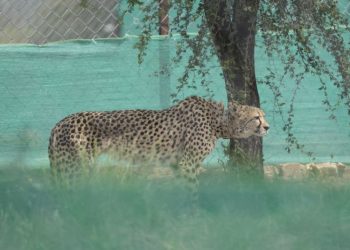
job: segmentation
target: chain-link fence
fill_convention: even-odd
[[[68,114],[80,111],[93,110],[132,109],[138,108],[157,109],[170,106],[170,93],[176,92],[177,80],[183,73],[185,65],[173,65],[169,71],[170,75],[160,75],[154,73],[164,69],[163,65],[169,64],[176,51],[176,37],[169,39],[155,37],[150,41],[144,63],[137,65],[137,50],[133,49],[138,37],[123,35],[125,33],[137,35],[142,28],[142,16],[137,11],[124,19],[123,28],[118,23],[119,15],[125,7],[120,0],[0,0],[0,77],[0,164],[11,165],[15,163],[34,166],[48,166],[47,147],[50,130],[54,124]],[[348,162],[349,139],[343,136],[344,128],[348,128],[348,119],[344,110],[339,110],[337,124],[329,121],[320,100],[324,97],[318,89],[318,78],[310,78],[308,86],[304,86],[296,107],[296,132],[309,148],[314,147],[319,161],[329,161],[334,160]],[[267,162],[296,161],[308,161],[304,155],[296,154],[291,155],[284,152],[285,134],[280,130],[282,122],[274,117],[271,123],[273,127],[271,134],[265,139],[264,157]],[[212,82],[211,88],[215,94],[214,100],[226,100],[226,95],[220,67],[214,57],[210,64],[210,73],[206,76],[208,81]],[[273,114],[273,97],[266,86],[259,86],[262,105],[268,115]],[[256,54],[257,59],[256,69],[258,78],[266,74],[266,65],[270,65],[261,48],[257,47]],[[40,46],[33,46],[25,44],[13,46],[14,43],[29,43],[40,44],[71,39],[85,39],[114,38],[122,35],[123,39],[84,41],[78,41]],[[181,91],[180,99],[192,94],[201,95],[205,94],[198,80],[198,87]],[[222,147],[208,159],[213,163],[217,163],[216,157],[222,153]],[[161,30],[166,31],[167,16],[160,17],[160,22],[165,21],[164,26],[160,26]],[[276,72],[283,70],[282,65],[275,61],[274,66]],[[342,8],[350,13],[349,4],[344,2]],[[317,131],[310,121],[317,121]],[[287,97],[290,91],[287,86],[285,92]],[[309,107],[313,108],[313,112],[309,112]],[[332,141],[332,148],[327,144]],[[331,131],[343,131],[337,133]]]
[[[107,38],[116,37],[120,31],[120,27],[118,23],[118,14],[119,0],[0,0],[0,43],[32,43],[39,44],[61,40],[76,39],[84,39]]]
[[[0,163],[16,163],[26,165],[38,165],[38,161],[47,161],[47,141],[50,130],[57,121],[68,114],[84,110],[96,110],[138,108],[150,108],[155,109],[170,105],[170,77],[166,76],[155,77],[154,73],[169,63],[169,52],[168,41],[154,39],[150,46],[151,53],[146,57],[143,65],[137,65],[137,51],[132,47],[138,40],[133,36],[126,36],[122,34],[137,34],[142,26],[142,15],[137,11],[125,18],[126,25],[120,23],[120,16],[127,7],[126,1],[112,0],[0,0],[0,72],[0,106],[4,107],[0,120]],[[165,30],[167,22],[166,12],[160,18]],[[57,44],[46,44],[48,42],[75,40],[69,43]],[[124,38],[111,41],[97,40],[101,38],[114,38],[123,36]],[[28,44],[45,44],[45,46],[28,46]],[[93,39],[94,41],[78,41],[81,39]]]

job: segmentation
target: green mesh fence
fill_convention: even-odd
[[[142,28],[142,17],[138,11],[126,17],[124,24],[120,26],[117,19],[125,1],[111,0],[0,0],[0,44],[13,43],[0,46],[0,249],[32,250],[43,249],[241,249],[316,249],[349,249],[350,210],[348,177],[340,178],[334,181],[280,182],[264,182],[236,177],[213,170],[201,175],[197,216],[192,216],[193,205],[182,182],[168,182],[161,178],[148,180],[123,172],[105,171],[70,188],[52,185],[48,168],[47,146],[51,128],[66,115],[80,111],[128,109],[161,109],[173,104],[169,94],[174,92],[184,68],[183,64],[170,68],[170,75],[158,75],[154,73],[170,63],[175,51],[176,34],[170,39],[154,36],[150,43],[144,63],[137,65],[137,52],[133,47]],[[282,128],[295,87],[295,80],[285,78],[280,86],[285,104],[282,108],[284,119],[277,113],[272,92],[266,85],[259,85],[260,99],[271,127],[269,134],[264,139],[264,158],[266,163],[320,161],[350,162],[350,134],[349,117],[344,106],[340,102],[335,112],[336,120],[327,119],[330,114],[322,103],[324,96],[317,77],[309,77],[302,82],[296,94],[293,132],[305,149],[314,153],[315,160],[295,150],[288,154],[286,150],[286,135]],[[210,71],[208,78],[215,100],[225,102],[226,96],[220,66],[214,57],[208,64]],[[283,65],[277,60],[268,61],[261,45],[262,41],[258,35],[256,53],[256,71],[258,80],[262,80],[270,67],[276,73],[282,72]],[[214,151],[206,160],[206,165],[217,165],[224,161],[223,146],[229,141],[221,140]],[[196,80],[196,88],[186,88],[178,95],[179,100],[193,94],[203,96],[207,94],[196,74],[190,77]],[[338,102],[336,88],[328,83],[329,99],[334,104]],[[338,5],[350,16],[350,6],[347,0],[342,0]],[[103,40],[77,40],[39,45],[30,45],[70,39],[93,39],[112,38]],[[197,32],[196,26],[192,25],[188,31]],[[325,52],[321,52],[324,59],[331,60]],[[170,12],[170,22],[174,15]]]
[[[1,165],[18,164],[28,166],[48,166],[47,147],[50,130],[60,119],[71,113],[90,110],[108,110],[141,108],[148,109],[159,109],[171,105],[170,93],[173,93],[177,85],[177,80],[183,70],[183,66],[178,66],[171,69],[170,76],[158,76],[155,72],[173,56],[176,36],[172,40],[155,37],[151,40],[145,62],[141,65],[137,65],[137,52],[133,47],[136,41],[135,37],[128,36],[122,39],[90,41],[90,40],[55,43],[41,46],[29,45],[0,45],[0,157]],[[294,133],[307,150],[314,152],[316,161],[333,161],[350,162],[350,135],[349,118],[344,107],[340,104],[336,111],[337,121],[329,120],[329,115],[322,104],[323,92],[319,90],[318,78],[308,78],[301,84],[295,102]],[[289,154],[285,151],[286,143],[286,136],[282,129],[282,119],[275,111],[272,92],[265,86],[259,85],[261,102],[271,126],[269,135],[264,138],[264,158],[266,163],[287,162],[304,162],[314,160],[296,150]],[[226,95],[220,67],[215,59],[210,64],[210,79],[215,101],[225,101]],[[257,76],[260,80],[266,73],[266,66],[272,67],[277,73],[281,68],[279,62],[267,62],[259,46],[256,53],[257,60]],[[216,149],[206,160],[207,164],[218,164],[218,160],[224,160],[222,145],[228,141],[219,141]],[[186,89],[179,94],[180,99],[193,94],[205,96],[206,92],[198,80],[198,89]],[[287,78],[282,87],[282,92],[287,103],[292,95],[294,82]],[[330,99],[335,102],[337,90],[329,85]]]

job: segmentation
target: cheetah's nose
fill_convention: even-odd
[[[269,126],[265,126],[263,127],[267,132],[269,130]]]

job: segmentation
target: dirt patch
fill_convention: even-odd
[[[284,163],[286,164],[273,165],[269,165],[264,167],[264,173],[267,178],[280,178],[288,180],[289,179],[299,180],[307,178],[337,178],[350,179],[350,168],[345,165],[346,164],[340,163],[311,163],[307,164],[295,163]]]
[[[306,164],[298,163],[282,163],[284,164],[270,165],[266,165],[264,168],[264,174],[267,179],[299,180],[310,178],[329,179],[335,179],[350,180],[350,166],[342,163],[310,163]],[[111,174],[112,173],[118,176],[126,177],[133,176],[143,176],[149,179],[172,178],[179,174],[179,173],[172,168],[168,167],[123,167],[119,166],[117,167],[108,167],[99,169],[99,172]],[[207,175],[224,174],[225,170],[223,167],[215,167],[201,167],[197,170],[199,175],[203,174]]]

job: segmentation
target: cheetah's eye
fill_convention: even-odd
[[[259,118],[260,120],[260,116],[255,116],[254,118],[258,120]]]

